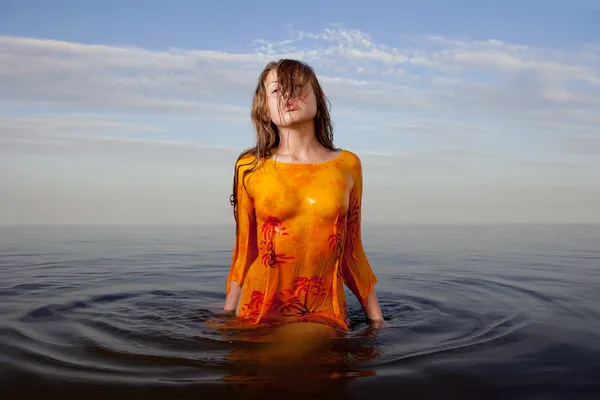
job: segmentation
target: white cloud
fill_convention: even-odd
[[[51,115],[44,114],[25,117],[14,117],[0,116],[0,154],[53,155],[73,155],[106,158],[119,161],[164,163],[230,166],[243,146],[234,147],[204,144],[196,141],[174,139],[169,131],[152,125],[132,122],[99,115]],[[149,134],[157,134],[155,138],[148,137]]]
[[[600,115],[596,112],[600,104],[600,48],[588,45],[577,49],[547,49],[509,43],[498,40],[472,41],[434,36],[403,39],[393,46],[376,42],[365,32],[337,27],[319,32],[290,31],[290,37],[277,42],[254,40],[246,53],[228,53],[209,50],[179,49],[152,50],[134,47],[84,44],[52,40],[0,36],[0,101],[20,107],[35,107],[84,113],[105,112],[170,115],[228,124],[248,125],[251,97],[258,73],[267,61],[283,57],[298,57],[310,62],[316,69],[333,105],[333,113],[343,122],[348,114],[365,119],[372,115],[379,115],[373,130],[384,130],[394,126],[406,128],[420,135],[427,129],[432,136],[446,137],[446,130],[456,130],[456,124],[487,125],[498,132],[516,127],[544,132],[560,127],[563,132],[595,129],[600,123]],[[422,120],[433,120],[416,127],[397,117],[398,112],[417,112]],[[434,120],[443,120],[445,125],[435,124]]]
[[[407,40],[394,47],[376,43],[365,32],[343,29],[329,29],[319,33],[297,32],[294,37],[279,42],[253,41],[248,53],[228,53],[205,50],[189,50],[173,49],[158,51],[139,48],[81,44],[59,41],[0,36],[0,80],[3,98],[17,101],[46,102],[80,107],[143,110],[154,112],[177,112],[194,115],[210,108],[211,104],[236,105],[240,114],[249,105],[251,93],[260,70],[267,61],[281,57],[299,57],[311,63],[330,87],[331,95],[337,102],[352,101],[355,106],[392,108],[414,106],[437,110],[459,110],[466,114],[471,107],[491,115],[512,116],[515,100],[521,99],[518,109],[525,113],[541,106],[555,108],[567,105],[582,107],[600,104],[598,90],[600,59],[600,51],[593,47],[568,51],[535,48],[509,44],[496,40],[474,42],[428,37]],[[419,79],[411,82],[402,77],[404,68]],[[452,87],[443,89],[434,83],[453,82]],[[578,90],[571,87],[572,83],[589,86]]]
[[[587,189],[600,181],[599,145],[600,107],[600,48],[591,44],[569,49],[540,48],[496,40],[479,41],[433,36],[402,38],[392,43],[379,43],[365,32],[337,27],[319,32],[290,31],[290,36],[275,42],[252,40],[244,52],[228,52],[205,49],[147,49],[129,46],[97,45],[0,35],[0,168],[0,185],[5,196],[0,221],[151,221],[200,222],[209,208],[226,213],[232,166],[238,151],[250,145],[249,108],[257,77],[266,62],[283,57],[301,58],[314,66],[333,106],[338,142],[358,145],[352,149],[364,157],[369,188],[366,215],[373,221],[387,221],[397,198],[412,215],[396,216],[400,221],[425,220],[582,220],[598,211],[591,205],[580,213],[564,209],[582,204],[600,204],[599,192]],[[232,134],[219,136],[209,131],[218,125]],[[49,204],[31,200],[41,195],[44,188]],[[32,165],[40,165],[45,175],[37,177]],[[106,181],[107,170],[122,178]],[[156,208],[172,207],[157,216]],[[97,197],[111,197],[107,206]],[[131,198],[144,199],[139,208]],[[100,166],[91,167],[101,160],[109,160]],[[89,214],[92,209],[102,209],[94,216]],[[242,131],[249,135],[238,143]],[[571,192],[564,189],[571,182]]]

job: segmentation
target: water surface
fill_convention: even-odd
[[[420,398],[510,398],[555,399],[600,398],[600,225],[530,226],[386,227],[364,226],[364,244],[380,283],[376,286],[387,324],[375,332],[369,327],[355,298],[347,291],[352,331],[315,357],[298,364],[274,367],[257,362],[266,344],[247,334],[231,335],[215,330],[210,322],[219,316],[233,243],[233,227],[0,227],[0,393],[2,398],[79,398],[91,395],[150,398],[322,398],[326,399],[397,398],[408,395]]]

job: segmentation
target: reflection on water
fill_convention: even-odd
[[[2,398],[73,398],[91,395],[154,398],[335,398],[397,398],[408,395],[423,398],[597,398],[600,393],[600,301],[600,267],[600,227],[450,227],[365,229],[366,249],[380,280],[378,292],[386,321],[382,327],[368,326],[357,302],[348,291],[351,331],[341,336],[311,342],[298,329],[282,332],[267,328],[250,330],[225,329],[222,321],[232,317],[220,314],[231,243],[229,229],[174,228],[1,228],[0,239],[0,378]]]

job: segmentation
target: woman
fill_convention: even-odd
[[[345,331],[349,329],[343,283],[356,295],[368,318],[376,323],[383,319],[374,288],[377,280],[365,255],[361,239],[362,169],[360,159],[350,151],[336,149],[333,144],[333,130],[325,96],[311,67],[299,61],[285,59],[267,65],[258,80],[251,113],[257,136],[256,146],[243,152],[236,161],[232,199],[236,224],[236,240],[226,290],[225,311],[237,314],[242,324],[277,324],[289,322],[313,322],[325,324]]]

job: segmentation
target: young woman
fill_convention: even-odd
[[[377,281],[365,254],[361,239],[361,205],[363,185],[361,161],[353,152],[336,149],[333,144],[333,130],[325,96],[312,68],[300,61],[285,59],[267,64],[259,79],[254,96],[251,114],[256,131],[256,146],[241,153],[235,164],[232,202],[236,224],[236,240],[226,287],[225,312],[236,313],[241,324],[279,324],[289,322],[309,322],[320,323],[343,330],[348,330],[344,284],[356,295],[368,318],[374,322],[382,322],[382,314],[374,288]]]

